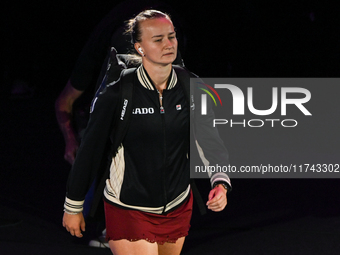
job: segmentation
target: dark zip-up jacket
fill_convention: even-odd
[[[65,207],[66,211],[80,212],[87,191],[95,177],[101,180],[106,165],[110,167],[109,176],[105,176],[106,184],[104,191],[104,197],[108,202],[124,208],[134,209],[158,214],[165,213],[176,208],[186,200],[190,191],[189,151],[190,143],[190,120],[195,122],[194,129],[198,142],[203,149],[204,155],[211,164],[225,165],[229,164],[227,151],[218,135],[217,130],[211,126],[213,114],[201,116],[198,105],[193,105],[194,94],[189,97],[193,100],[188,100],[189,96],[185,86],[189,86],[189,81],[179,77],[176,73],[180,71],[187,72],[186,70],[177,68],[172,71],[167,87],[163,92],[162,102],[160,102],[159,95],[143,67],[141,66],[133,74],[133,93],[132,100],[122,99],[120,92],[123,83],[121,79],[108,85],[94,100],[91,110],[91,116],[68,181]],[[223,182],[230,186],[229,177],[224,173],[212,173],[211,180],[212,186],[216,182]],[[129,115],[128,123],[123,140],[121,132],[117,130],[117,118],[122,120]],[[122,142],[116,148],[111,148],[117,139]]]

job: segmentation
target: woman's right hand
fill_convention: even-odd
[[[82,212],[77,214],[69,214],[65,212],[64,211],[63,221],[63,225],[72,236],[75,236],[79,238],[83,237],[82,232],[80,231],[85,231],[85,221]]]

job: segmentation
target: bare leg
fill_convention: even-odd
[[[152,243],[145,241],[147,240],[129,241],[125,239],[121,240],[117,240],[115,241],[111,240],[110,239],[109,244],[111,250],[114,255],[158,255],[158,252],[157,243]]]
[[[165,243],[162,245],[158,245],[158,249],[159,255],[179,255],[181,252],[185,239],[185,237],[181,237],[175,242],[177,243]]]

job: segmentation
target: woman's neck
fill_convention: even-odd
[[[156,88],[161,94],[165,88],[166,90],[168,80],[172,69],[172,65],[171,64],[164,66],[158,66],[150,65],[147,63],[143,63],[143,65],[149,76]]]

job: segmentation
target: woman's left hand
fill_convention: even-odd
[[[218,212],[223,210],[227,204],[227,191],[223,186],[219,184],[215,188],[210,191],[209,195],[209,199],[207,203],[206,204],[210,210],[215,211],[213,212]]]

